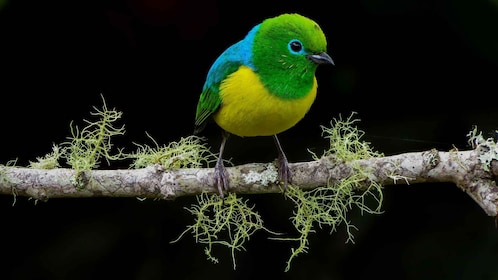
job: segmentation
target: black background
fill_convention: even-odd
[[[281,134],[280,138],[290,162],[310,160],[308,149],[318,153],[326,149],[327,141],[321,138],[320,124],[329,126],[330,120],[356,112],[361,121],[357,124],[375,150],[387,155],[431,149],[468,149],[466,134],[475,126],[490,138],[498,127],[495,97],[498,92],[498,3],[494,1],[400,1],[390,0],[251,2],[229,1],[161,1],[157,0],[99,1],[38,1],[0,0],[0,79],[2,134],[1,163],[17,159],[17,165],[25,166],[32,160],[49,152],[53,143],[62,143],[70,133],[68,123],[88,118],[93,106],[101,107],[101,94],[109,106],[123,112],[126,135],[115,139],[115,144],[130,151],[136,149],[132,142],[149,144],[146,131],[161,145],[192,134],[196,103],[210,65],[224,49],[244,36],[252,26],[264,19],[285,12],[298,12],[319,22],[328,39],[328,51],[337,65],[318,68],[319,91],[316,102],[306,117],[295,127]],[[289,272],[283,273],[293,243],[270,241],[265,233],[257,233],[246,245],[247,251],[237,253],[237,269],[233,271],[229,251],[220,247],[213,252],[221,261],[214,265],[205,258],[202,247],[189,236],[174,244],[169,243],[193,220],[185,210],[196,198],[186,197],[171,201],[161,201],[114,198],[78,199],[55,199],[38,203],[20,196],[13,207],[12,196],[0,196],[2,255],[0,279],[91,279],[110,278],[133,279],[252,279],[259,277],[294,279],[341,279],[383,277],[410,279],[497,279],[498,234],[493,217],[487,216],[471,198],[451,183],[385,187],[384,215],[360,215],[353,210],[349,219],[359,228],[354,244],[345,243],[344,227],[332,234],[325,228],[311,235],[309,252],[295,259]],[[272,161],[277,155],[271,137],[245,138],[231,137],[225,153],[235,164]],[[280,194],[248,196],[271,230],[292,233],[289,217],[293,207]],[[212,124],[203,132],[215,152],[220,142],[219,130]]]

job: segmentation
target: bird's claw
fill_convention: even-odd
[[[214,173],[215,179],[219,193],[222,198],[224,197],[224,191],[228,191],[229,182],[228,181],[228,175],[226,170],[223,164],[219,162],[215,165],[215,168]]]
[[[283,190],[285,194],[285,192],[289,183],[292,183],[291,179],[292,175],[287,159],[283,156],[279,156],[278,161],[278,173],[280,182],[283,182]]]

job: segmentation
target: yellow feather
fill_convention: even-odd
[[[228,132],[240,136],[268,136],[277,134],[290,128],[300,121],[309,110],[316,97],[317,85],[316,77],[310,91],[307,95],[299,99],[284,99],[270,93],[261,82],[256,73],[246,66],[241,66],[238,70],[227,77],[220,85],[220,94],[222,99],[222,103],[219,109],[214,115],[214,119],[218,125]]]

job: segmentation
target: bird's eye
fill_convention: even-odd
[[[301,42],[297,40],[291,40],[288,45],[289,49],[292,53],[301,53],[303,50],[303,46]]]

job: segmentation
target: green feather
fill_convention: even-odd
[[[203,130],[210,116],[218,109],[222,102],[219,92],[219,88],[220,84],[227,76],[235,71],[240,67],[241,63],[227,60],[220,64],[216,65],[217,69],[212,69],[212,71],[220,74],[216,81],[213,83],[206,83],[204,88],[200,96],[196,111],[195,124],[194,135]]]

